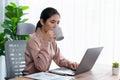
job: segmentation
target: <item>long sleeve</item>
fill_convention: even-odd
[[[28,42],[27,51],[31,56],[34,62],[35,68],[39,70],[40,71],[47,71],[50,65],[50,61],[51,61],[50,57],[46,49],[50,46],[47,44],[50,44],[46,42],[46,44],[44,41],[44,45],[43,47],[40,43],[39,45],[38,42],[31,40]],[[42,44],[43,44],[43,43],[42,42]]]
[[[69,61],[62,56],[62,54],[60,54],[60,49],[58,48],[56,43],[53,44],[54,46],[55,55],[53,59],[58,66],[63,67],[71,68],[72,62]]]
[[[24,69],[23,72],[24,75],[29,74],[35,73],[37,72],[48,71],[52,61],[53,59],[55,62],[58,66],[72,68],[71,66],[73,65],[72,63],[63,57],[60,53],[60,51],[55,41],[51,42],[47,42],[43,40],[43,36],[41,32],[39,30],[39,34],[37,33],[33,34],[30,38],[27,43],[25,54],[25,60],[26,64]]]
[[[23,74],[30,74],[43,71],[47,71],[49,69],[52,59],[50,53],[51,55],[50,43],[48,42],[46,42],[42,40],[34,35],[34,36],[30,38],[27,44],[25,54],[25,58],[26,64],[25,68],[23,72]]]

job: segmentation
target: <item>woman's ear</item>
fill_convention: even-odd
[[[40,22],[43,27],[44,23],[43,19],[40,19]]]

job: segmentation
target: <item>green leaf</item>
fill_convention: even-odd
[[[22,23],[26,22],[28,19],[22,19],[24,20],[20,21]]]
[[[4,8],[8,11],[12,11],[13,9],[13,7],[9,5]]]
[[[16,15],[17,13],[17,18],[21,17],[22,15],[23,17],[23,12],[21,8],[18,8],[17,11]]]
[[[5,22],[4,22],[0,25],[4,28],[8,28],[10,26]]]
[[[6,29],[4,29],[4,32],[7,34],[12,35],[13,34],[12,30]]]
[[[10,2],[11,6],[13,6],[15,9],[17,6],[14,2]]]
[[[5,16],[10,19],[13,17],[13,13],[9,12],[7,12],[6,11]]]
[[[12,25],[13,25],[16,26],[14,25],[18,22],[18,18],[14,17],[12,18],[11,19]]]
[[[5,33],[3,32],[1,33],[0,34],[0,42],[4,37]]]
[[[22,10],[26,10],[29,9],[29,6],[21,6],[22,8]]]

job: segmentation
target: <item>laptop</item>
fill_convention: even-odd
[[[77,69],[75,70],[77,71],[74,71],[70,69],[63,67],[58,68],[50,70],[48,71],[51,73],[53,73],[63,75],[68,75],[72,76],[80,74],[91,70],[95,63],[103,48],[104,47],[97,47],[93,48],[88,48],[85,53]]]

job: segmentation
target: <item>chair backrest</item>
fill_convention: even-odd
[[[26,35],[31,34],[35,32],[35,25],[31,23],[18,23],[17,28],[17,33],[15,34],[20,35]]]
[[[6,71],[7,75],[6,73],[6,79],[13,78],[18,76],[22,76],[22,70],[23,70],[25,66],[25,61],[24,54],[26,47],[26,45],[27,41],[25,40],[14,40],[12,41],[7,41],[5,44],[5,53],[6,67]]]

